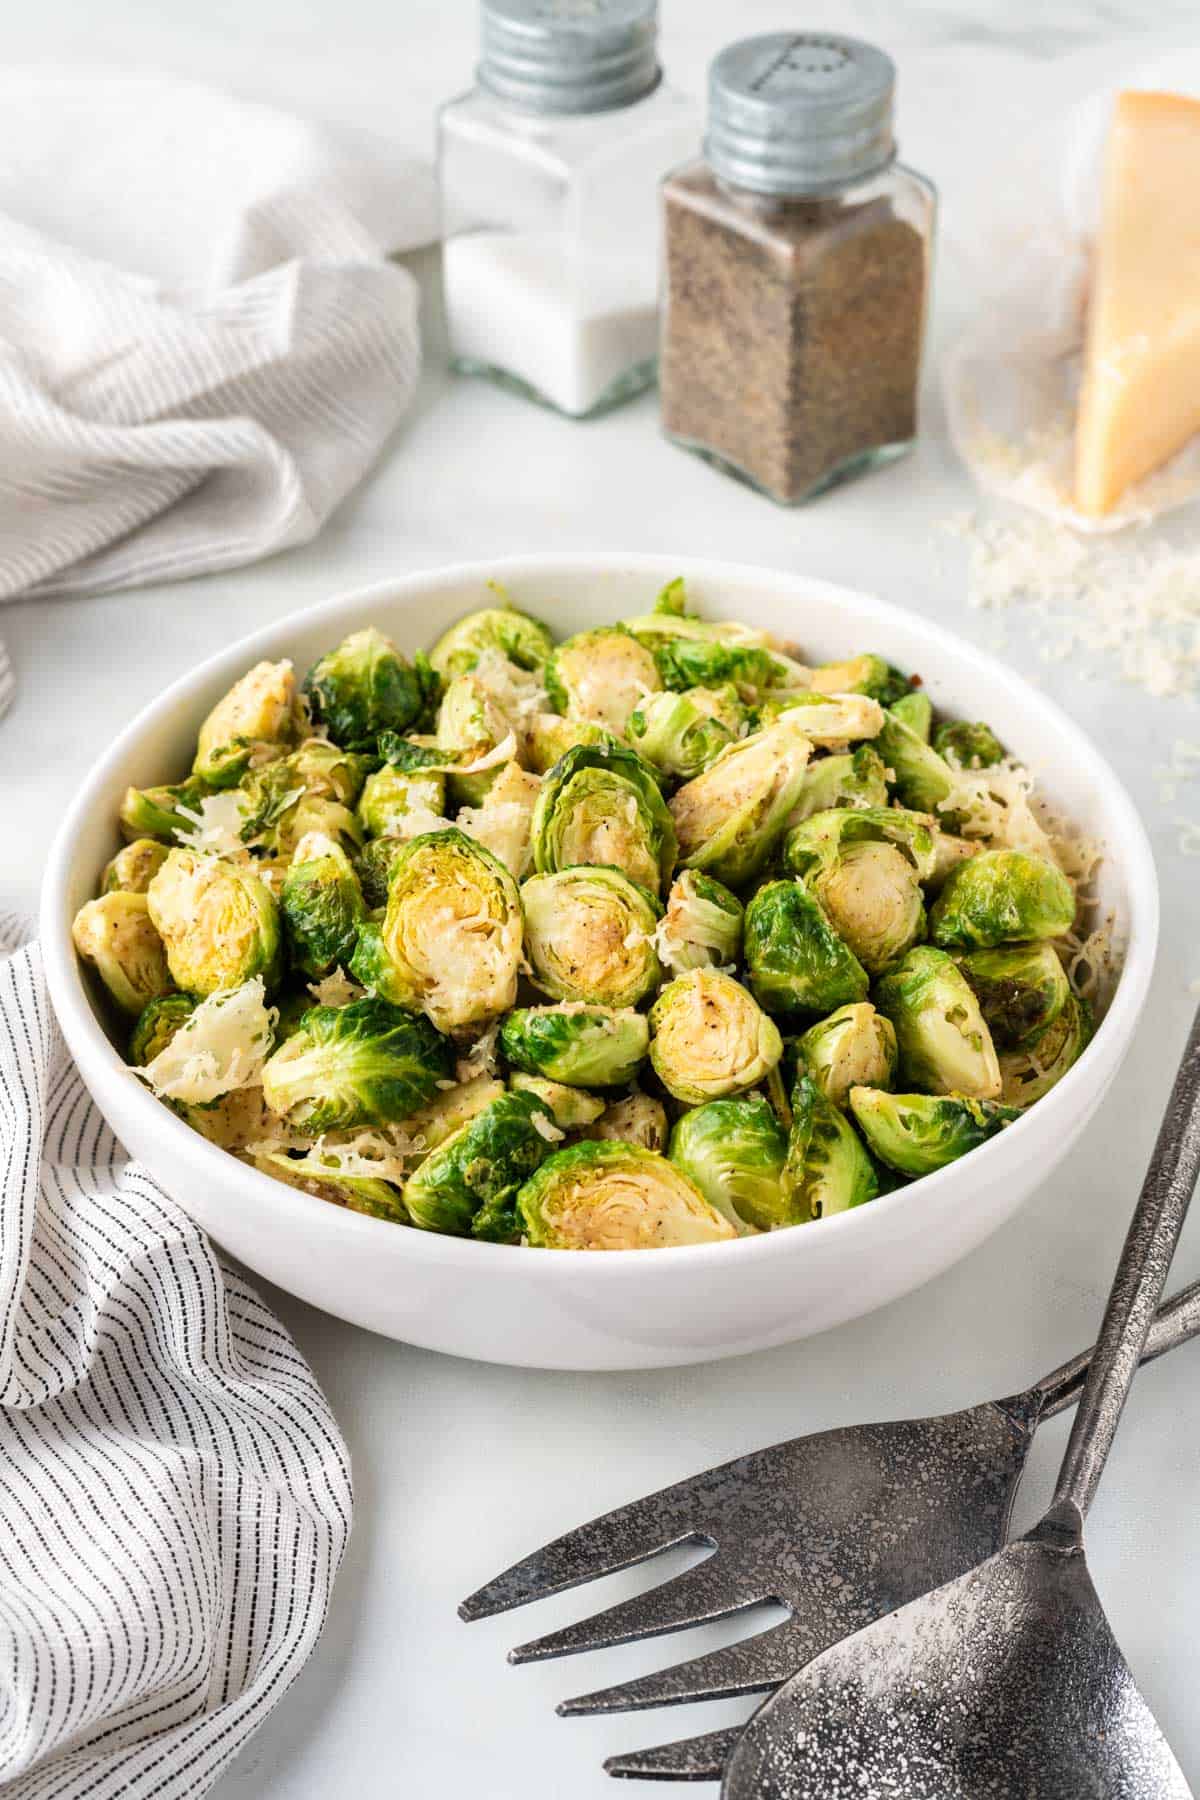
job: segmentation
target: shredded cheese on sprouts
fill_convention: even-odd
[[[308,984],[308,991],[316,1004],[333,1007],[342,1007],[362,997],[366,990],[353,980],[339,967],[321,981]]]
[[[266,1006],[263,978],[256,977],[237,988],[218,992],[202,1002],[174,1035],[170,1043],[147,1066],[136,1070],[158,1097],[203,1105],[236,1089],[259,1084],[263,1067],[272,1047],[277,1011]]]
[[[176,826],[174,834],[178,843],[197,852],[215,854],[227,860],[249,861],[248,848],[239,835],[245,817],[240,790],[233,789],[206,796],[193,808],[178,805],[177,811],[191,823],[186,827]]]

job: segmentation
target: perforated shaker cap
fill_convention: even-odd
[[[851,181],[886,166],[896,154],[892,128],[895,69],[891,59],[879,49],[856,38],[830,33],[773,33],[739,41],[720,52],[710,67],[706,160],[718,176],[732,184],[768,194],[795,195]]]
[[[505,101],[530,111],[570,114],[589,113],[625,106],[649,93],[661,80],[657,57],[657,0],[482,0],[481,60],[476,75],[480,86]]]

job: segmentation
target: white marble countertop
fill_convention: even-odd
[[[554,1701],[723,1641],[727,1630],[520,1670],[505,1667],[503,1649],[648,1581],[644,1571],[527,1614],[464,1629],[454,1602],[518,1555],[590,1514],[759,1444],[836,1423],[947,1408],[1021,1387],[1092,1336],[1190,1014],[1200,963],[1196,867],[1179,852],[1179,816],[1200,816],[1200,786],[1164,805],[1153,773],[1179,737],[1198,737],[1196,709],[1043,663],[1024,620],[1011,616],[1003,655],[1054,694],[1102,745],[1146,813],[1163,880],[1164,932],[1155,988],[1120,1086],[1071,1166],[986,1246],[931,1287],[862,1322],[788,1349],[706,1368],[587,1377],[474,1366],[385,1342],[272,1295],[326,1386],[353,1450],[358,1502],[355,1532],[323,1640],[311,1664],[215,1792],[287,1800],[321,1794],[487,1796],[489,1800],[599,1800],[613,1791],[598,1766],[605,1753],[716,1726],[748,1711],[747,1701],[599,1721],[557,1721]],[[442,560],[549,547],[669,549],[782,565],[879,592],[991,646],[998,623],[965,607],[962,552],[937,527],[973,498],[948,446],[932,387],[917,455],[795,514],[778,510],[659,440],[651,396],[598,423],[577,428],[478,384],[448,381],[438,366],[436,335],[417,407],[379,467],[314,545],[233,575],[101,599],[8,607],[0,617],[21,685],[14,710],[0,728],[0,902],[33,908],[44,853],[64,804],[98,748],[172,676],[246,630],[342,589]],[[5,17],[5,59],[155,64],[424,144],[434,101],[466,85],[473,56],[473,0],[210,0],[112,1],[50,0]],[[1191,0],[1064,0],[1052,6],[825,0],[798,10],[770,0],[664,0],[665,63],[680,84],[699,84],[706,59],[730,34],[799,23],[857,31],[886,45],[899,60],[902,152],[942,186],[948,223],[964,229],[972,174],[1034,121],[1091,85],[1090,60],[1154,15],[1156,33],[1186,32]],[[1199,1346],[1145,1373],[1132,1400],[1088,1529],[1092,1569],[1117,1635],[1190,1780],[1200,1789],[1200,1576],[1194,1547],[1200,1459]],[[1062,1420],[1042,1432],[1018,1504],[1018,1523],[1032,1521],[1048,1492],[1065,1433]],[[952,256],[940,267],[934,347],[959,303]],[[1200,1274],[1200,1225],[1191,1226],[1178,1253],[1177,1283]],[[435,318],[433,257],[420,263]],[[1131,57],[1162,42],[1142,36]]]

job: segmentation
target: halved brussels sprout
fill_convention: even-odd
[[[649,1028],[645,1016],[633,1008],[572,1004],[514,1009],[505,1019],[500,1030],[500,1048],[507,1061],[515,1068],[559,1082],[583,1088],[623,1086],[633,1079],[649,1051]]]
[[[529,878],[520,890],[526,919],[525,945],[535,985],[554,998],[617,1007],[633,1007],[658,985],[662,973],[653,939],[661,910],[654,896],[615,868],[581,867]]]
[[[425,1011],[438,1030],[450,1031],[497,1017],[514,1005],[522,944],[522,907],[516,884],[502,864],[461,831],[451,828],[410,839],[392,867],[383,925],[362,927],[350,969],[355,978],[399,1005]]]
[[[481,806],[461,809],[457,817],[458,826],[499,860],[519,882],[526,874],[533,857],[532,833],[534,812],[541,789],[540,778],[510,761],[500,769]]]
[[[101,879],[101,893],[124,892],[144,894],[168,853],[168,846],[161,841],[151,838],[138,838],[125,845],[107,865]]]
[[[923,742],[929,743],[932,731],[933,707],[928,695],[921,689],[912,689],[898,699],[891,703],[887,710],[899,720]]]
[[[175,985],[162,939],[152,919],[145,894],[116,891],[85,903],[74,919],[72,934],[77,953],[94,968],[118,1008],[136,1017],[153,999],[170,993]]]
[[[457,678],[446,688],[438,711],[437,738],[439,747],[468,763],[487,759],[489,752],[499,749],[513,734],[512,724],[489,690],[477,676],[468,674]],[[457,805],[479,805],[496,778],[501,765],[496,765],[469,773],[450,771],[448,777],[449,797]]]
[[[559,645],[546,665],[545,680],[550,702],[557,712],[588,720],[622,736],[631,715],[647,696],[663,687],[653,655],[621,625],[593,629],[572,636]]]
[[[498,652],[522,670],[540,671],[555,648],[551,633],[540,621],[508,604],[476,610],[462,617],[444,633],[430,653],[429,662],[446,683],[472,671],[487,652]]]
[[[880,1182],[868,1153],[844,1113],[830,1101],[810,1076],[802,1073],[795,1085],[791,1101],[793,1119],[781,1184],[781,1205],[776,1224],[786,1225],[815,1220],[852,1209],[879,1196]]]
[[[582,1089],[516,1069],[510,1076],[509,1085],[512,1091],[519,1093],[529,1093],[542,1101],[549,1110],[556,1125],[563,1131],[575,1130],[594,1124],[606,1110],[605,1100]]]
[[[654,1096],[636,1090],[630,1094],[608,1104],[597,1122],[588,1128],[586,1134],[589,1139],[618,1141],[656,1152],[664,1151],[667,1140],[667,1118],[664,1104]]]
[[[280,908],[288,962],[307,979],[318,980],[338,966],[347,966],[354,950],[359,926],[365,918],[365,906],[358,878],[345,852],[332,839],[319,837],[303,839],[281,885]]]
[[[286,758],[286,775],[280,770],[276,778],[301,787],[311,796],[335,801],[352,808],[359,798],[373,759],[369,756],[344,749],[331,742],[310,737]]]
[[[905,1176],[915,1177],[934,1172],[974,1149],[1021,1115],[1019,1109],[992,1101],[954,1095],[895,1094],[864,1087],[851,1089],[849,1106],[875,1157]]]
[[[706,1199],[740,1231],[748,1227],[765,1231],[779,1221],[781,1206],[781,1179],[789,1142],[769,1103],[757,1094],[713,1101],[687,1111],[673,1127],[667,1153],[670,1161],[692,1181]]]
[[[687,868],[676,878],[669,891],[665,915],[657,931],[658,952],[664,964],[675,975],[697,967],[726,967],[736,963],[741,952],[744,912],[741,902],[718,881],[698,871]]]
[[[534,713],[525,723],[523,734],[523,757],[533,772],[545,775],[569,749],[579,745],[597,746],[621,741],[603,726],[589,720],[548,712]]]
[[[402,833],[411,817],[442,816],[445,811],[445,776],[438,770],[429,770],[408,772],[386,765],[366,777],[357,806],[357,817],[365,835],[370,838]]]
[[[295,740],[297,723],[295,678],[290,660],[274,663],[262,661],[242,676],[214,707],[200,727],[192,774],[214,788],[237,786],[250,768],[282,754],[285,747]]]
[[[427,1154],[476,1117],[506,1092],[503,1082],[484,1073],[450,1087],[441,1087],[434,1097],[407,1120],[404,1128],[414,1144],[413,1161],[418,1164]]]
[[[750,899],[745,914],[744,949],[749,985],[758,1000],[769,1012],[827,1012],[848,1002],[865,1000],[869,985],[868,974],[847,943],[838,935],[822,907],[799,877],[765,883]]]
[[[676,691],[731,682],[748,698],[786,679],[790,670],[786,660],[770,653],[768,633],[736,621],[709,622],[687,614],[656,608],[653,612],[623,622],[623,628],[628,629],[653,653],[664,687]]]
[[[389,836],[382,836],[368,841],[354,859],[365,904],[372,911],[386,906],[388,886],[392,870],[406,848],[407,839]]]
[[[811,685],[814,691],[829,694],[864,694],[874,699],[884,706],[890,707],[910,693],[911,685],[907,677],[875,653],[865,653],[846,660],[828,662],[815,666],[811,672]]]
[[[835,860],[849,844],[861,842],[889,842],[904,853],[922,882],[932,873],[936,855],[937,823],[929,815],[896,807],[855,807],[830,809],[811,817],[789,831],[783,858],[790,871],[811,880],[817,870]]]
[[[294,1127],[314,1134],[404,1119],[432,1098],[440,1082],[451,1079],[454,1063],[452,1047],[423,1017],[400,1009],[378,996],[368,996],[341,1007],[313,1006],[305,1013],[300,1028],[265,1062],[262,1085],[267,1106]]]
[[[1070,997],[1070,986],[1063,964],[1051,945],[1046,942],[959,953],[954,959],[975,994],[996,1046],[1007,1049],[1034,1042],[1059,1016]],[[864,1085],[886,1085],[868,1081]]]
[[[661,881],[668,879],[675,859],[676,841],[673,821],[653,773],[634,751],[617,745],[598,748],[579,746],[567,752],[544,779],[532,817],[533,867],[542,874],[580,865],[616,867],[656,895]]]
[[[167,993],[150,1000],[138,1016],[130,1037],[127,1061],[136,1068],[143,1068],[165,1050],[193,1012],[197,1003],[192,997],[178,993]]]
[[[760,1083],[778,1063],[783,1049],[778,1029],[747,990],[733,978],[715,970],[701,968],[677,977],[663,988],[650,1012],[651,1062],[661,1082],[674,1097],[690,1105],[740,1093]]]
[[[855,739],[877,737],[884,720],[884,713],[878,702],[868,696],[848,694],[828,695],[806,690],[771,691],[753,709],[757,727],[762,728],[789,713],[799,714],[805,733],[814,745],[843,747]]]
[[[801,713],[787,713],[777,723],[746,738],[724,751],[706,772],[681,787],[669,803],[678,836],[680,863],[707,873],[735,889],[748,883],[769,860],[801,793],[811,744],[804,732]]]
[[[893,844],[865,841],[848,843],[836,859],[810,876],[810,886],[842,939],[852,948],[862,966],[871,974],[879,973],[924,935],[925,911],[918,877],[911,864]]]
[[[408,1224],[408,1214],[400,1190],[390,1182],[376,1177],[339,1175],[331,1168],[328,1173],[310,1171],[311,1158],[297,1158],[285,1151],[260,1151],[253,1156],[253,1165],[259,1171],[300,1190],[350,1210],[399,1224]]]
[[[378,629],[371,627],[352,634],[318,660],[305,679],[304,688],[314,719],[325,724],[333,743],[349,750],[374,751],[381,730],[402,732],[419,718],[429,695],[429,683]]]
[[[995,765],[1003,760],[1005,753],[1003,746],[989,726],[984,722],[948,721],[938,726],[933,739],[936,750],[954,767],[965,769],[979,769]]]
[[[992,1038],[976,998],[962,972],[946,953],[927,944],[911,949],[901,962],[876,983],[875,1004],[895,1027],[901,1079],[934,1094],[952,1093],[972,1098],[993,1099],[1001,1092],[1000,1070]]]
[[[142,838],[155,838],[172,844],[180,831],[186,832],[195,822],[186,815],[194,811],[209,791],[206,784],[194,779],[179,784],[141,789],[130,787],[126,789],[119,811],[119,823],[123,837],[130,841]]]
[[[888,799],[885,765],[872,745],[863,744],[853,751],[826,755],[810,762],[806,770],[799,798],[787,822],[790,829],[816,814],[831,809],[869,808],[878,809],[886,808]]]
[[[850,1089],[858,1085],[890,1090],[896,1075],[898,1056],[896,1033],[891,1021],[866,1002],[843,1006],[802,1034],[796,1047],[801,1064],[829,1101],[842,1110],[847,1106]]]
[[[594,1251],[662,1248],[733,1239],[734,1228],[681,1172],[659,1154],[626,1142],[587,1140],[552,1154],[517,1194],[517,1210],[529,1245],[539,1248]]]
[[[252,771],[241,787],[243,821],[240,833],[242,841],[287,862],[302,838],[310,832],[324,832],[348,850],[362,842],[362,829],[350,806],[361,790],[364,777],[363,760],[315,740],[294,755]]]
[[[459,1236],[471,1235],[493,1241],[514,1241],[520,1229],[514,1206],[520,1188],[541,1164],[561,1135],[545,1102],[531,1093],[504,1093],[432,1150],[406,1184],[404,1197],[412,1223],[419,1228]]]
[[[1024,1109],[1040,1099],[1068,1072],[1090,1042],[1094,1028],[1092,1009],[1085,1000],[1070,993],[1057,1018],[1030,1044],[1000,1056],[1001,1096],[1008,1105]]]
[[[146,896],[151,919],[163,941],[172,978],[181,990],[202,997],[239,986],[255,976],[262,976],[268,993],[277,985],[283,967],[279,907],[264,883],[249,867],[180,847],[172,850],[151,883]]]
[[[187,1120],[209,1137],[214,1135],[194,1115],[241,1088],[260,1088],[262,1070],[276,1040],[277,1013],[268,1006],[262,977],[255,977],[235,988],[220,991],[191,1006],[185,1015],[180,1007],[169,1020],[164,1014],[140,1019],[135,1035],[152,1051],[148,1061],[136,1065],[136,1072],[159,1098],[184,1105]]]
[[[278,1131],[278,1122],[265,1107],[260,1086],[237,1087],[206,1104],[174,1103],[174,1108],[191,1129],[217,1147],[238,1154],[245,1152],[253,1145],[261,1144],[273,1130]]]
[[[1066,876],[1047,859],[1016,850],[983,850],[951,872],[934,904],[930,918],[931,940],[944,947],[981,948],[1059,937],[1073,928],[1076,910],[1073,890]]]
[[[663,691],[649,696],[628,719],[628,736],[639,753],[664,775],[688,780],[704,771],[726,747],[739,738],[746,713],[731,683],[722,688],[697,688],[681,693]]]
[[[936,815],[953,793],[955,785],[954,772],[944,758],[895,711],[890,711],[875,742],[882,759],[892,772],[892,785],[904,806]]]

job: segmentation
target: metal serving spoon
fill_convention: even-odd
[[[1190,1800],[1191,1791],[1120,1653],[1087,1572],[1082,1523],[1100,1480],[1200,1169],[1200,1016],[1196,1017],[1120,1261],[1050,1509],[1033,1530],[967,1573],[869,1625],[816,1657],[763,1705],[745,1729],[727,1764],[722,1800],[860,1800],[867,1795],[898,1800],[1089,1800]]]
[[[769,1691],[832,1644],[991,1556],[1005,1542],[1012,1504],[1038,1424],[1074,1404],[1083,1388],[1092,1352],[1080,1354],[1018,1396],[938,1417],[863,1425],[796,1438],[734,1460],[615,1510],[557,1539],[482,1587],[459,1607],[466,1621],[487,1617],[629,1567],[681,1543],[707,1544],[716,1553],[691,1570],[631,1600],[511,1651],[510,1661],[520,1663],[644,1639],[719,1618],[768,1600],[788,1608],[785,1622],[724,1648],[634,1680],[562,1702],[562,1714],[593,1714]],[[605,1765],[614,1776],[718,1781],[742,1728],[737,1726],[612,1757]],[[1196,1281],[1159,1309],[1142,1360],[1162,1355],[1200,1333],[1200,1282]]]

